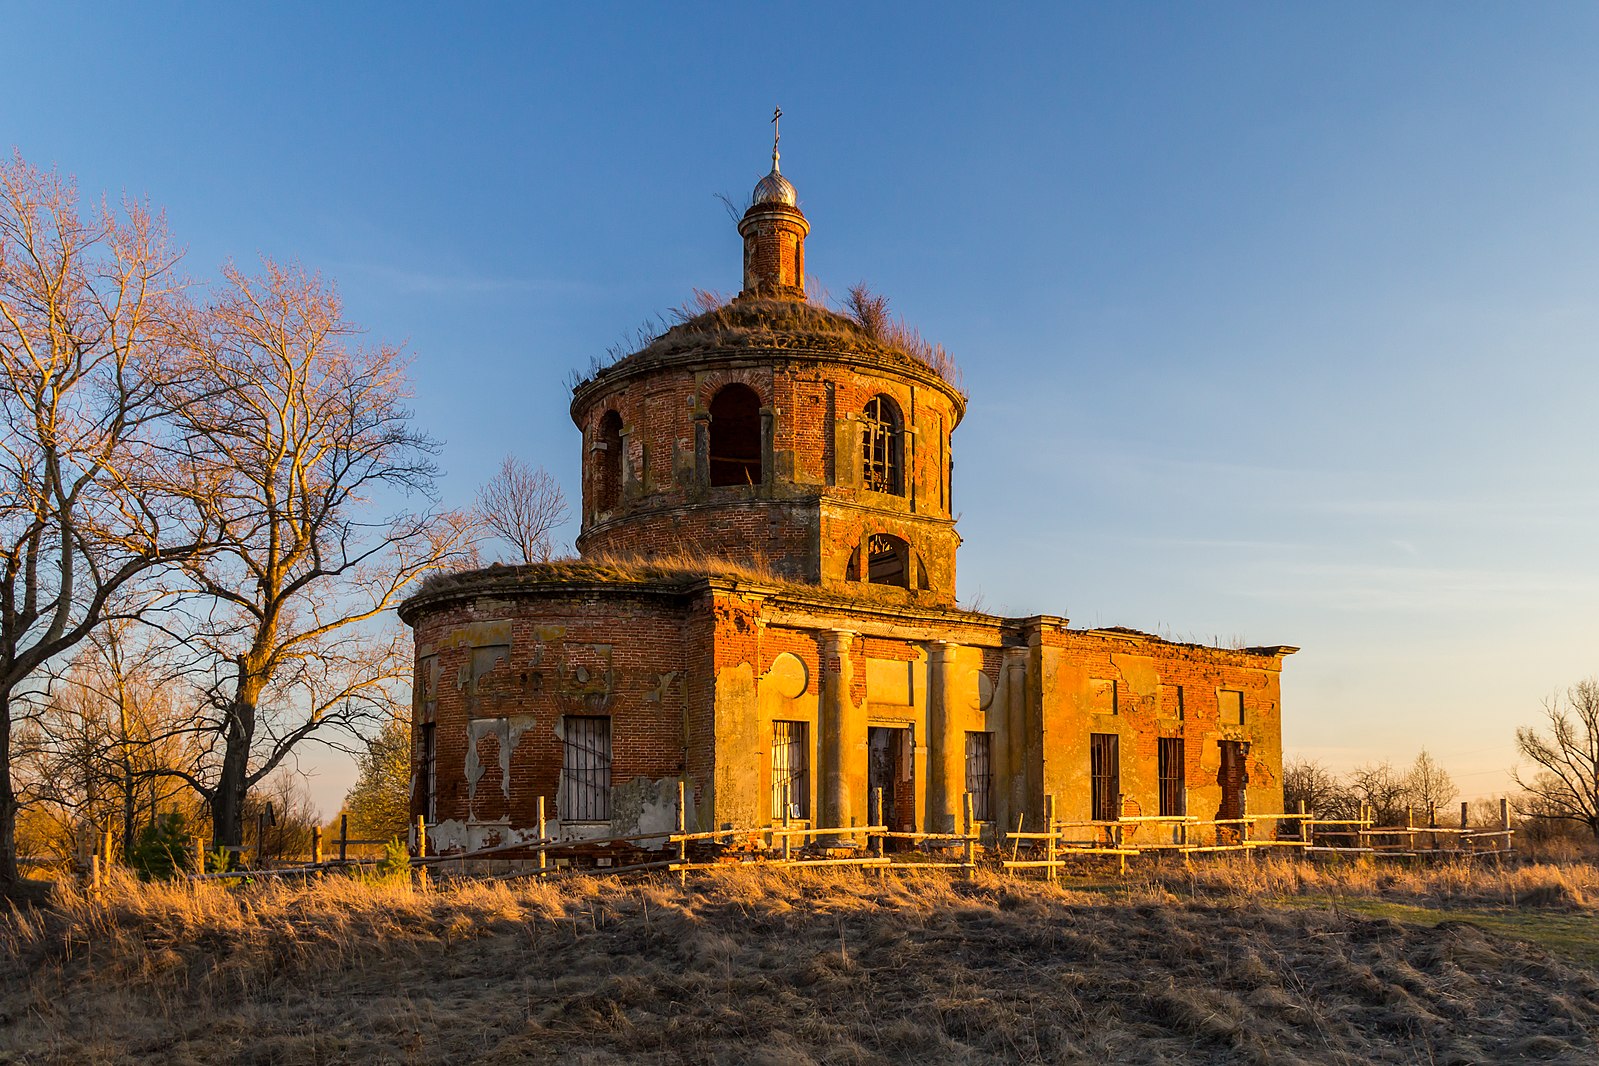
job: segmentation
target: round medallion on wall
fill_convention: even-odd
[[[993,700],[994,688],[993,684],[985,672],[976,669],[976,683],[971,705],[974,710],[986,710]]]
[[[776,692],[784,698],[797,698],[806,692],[808,685],[808,671],[803,661],[793,653],[785,652],[777,656],[766,675],[767,682],[773,685]]]

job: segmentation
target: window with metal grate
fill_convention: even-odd
[[[1120,817],[1119,793],[1119,735],[1094,733],[1091,738],[1091,818],[1096,821],[1116,820]]]
[[[560,816],[563,821],[591,822],[611,820],[611,721],[610,717],[566,716],[563,723],[563,758],[560,801]]]

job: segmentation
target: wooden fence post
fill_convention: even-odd
[[[686,813],[685,809],[686,793],[685,782],[680,779],[677,784],[676,830],[678,835],[677,846],[677,861],[679,865],[680,884],[686,885],[686,840],[682,838],[686,835]]]
[[[1436,830],[1438,826],[1437,815],[1437,808],[1436,804],[1429,804],[1429,828]],[[1436,832],[1429,834],[1429,851],[1436,853],[1438,850],[1438,837]]]
[[[1413,854],[1416,852],[1414,825],[1414,809],[1411,805],[1407,805],[1406,810],[1406,832],[1407,843],[1406,847],[1407,851]]]
[[[885,831],[889,826],[883,804],[883,788],[880,786],[874,790],[875,807],[877,812],[874,824],[883,827]],[[886,836],[880,833],[876,836],[874,853],[877,858],[883,858],[885,853]]]
[[[204,844],[204,838],[198,834],[194,834],[192,838],[192,846],[194,850],[195,862],[195,871],[200,874],[206,873],[206,850]]]
[[[314,866],[320,866],[322,862],[323,854],[322,827],[318,826],[314,826],[312,832],[312,849],[311,864]]]
[[[1311,835],[1309,829],[1309,823],[1307,802],[1303,799],[1298,801],[1299,824],[1299,838],[1302,844],[1308,848],[1311,841]],[[1301,855],[1305,854],[1302,847]]]
[[[1055,819],[1056,811],[1055,798],[1053,794],[1046,796],[1045,806],[1046,822],[1046,864],[1047,880],[1052,883],[1056,882],[1057,874],[1055,862],[1056,858],[1056,828]]]
[[[416,855],[418,860],[425,859],[427,855],[427,840],[425,820],[425,816],[418,814],[415,820],[416,846]],[[416,866],[416,883],[419,888],[427,889],[429,883],[429,877],[427,865],[419,861]]]
[[[975,861],[972,837],[973,827],[973,795],[968,791],[963,794],[964,836],[965,834],[963,859],[965,878],[971,881],[975,876]]]
[[[1500,821],[1503,832],[1502,840],[1503,840],[1502,850],[1509,852],[1512,848],[1511,823],[1511,816],[1508,798],[1501,797],[1500,802]]]
[[[340,819],[339,852],[339,862],[343,865],[347,860],[348,830],[348,815],[341,813]]]
[[[1463,800],[1460,805],[1460,814],[1459,827],[1461,831],[1457,838],[1456,851],[1464,851],[1472,850],[1471,843],[1466,833],[1469,817],[1469,802]]]
[[[1116,822],[1112,829],[1112,843],[1117,852],[1118,868],[1119,875],[1126,875],[1126,856],[1120,853],[1123,851],[1124,835],[1121,819],[1125,809],[1125,793],[1118,793],[1116,810],[1115,814]]]
[[[789,805],[785,802],[783,806],[782,819],[782,826],[783,830],[781,848],[781,854],[782,862],[786,864],[791,861],[791,837],[789,833],[790,825],[790,814]]]
[[[542,880],[547,877],[548,870],[547,863],[546,798],[541,794],[537,800],[537,819],[539,841],[537,851],[538,877]]]

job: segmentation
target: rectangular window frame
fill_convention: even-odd
[[[1115,733],[1090,733],[1091,821],[1116,821],[1120,819],[1119,745],[1120,736]]]
[[[772,815],[774,820],[782,820],[786,813],[790,819],[808,820],[810,816],[810,770],[809,723],[805,721],[785,720],[774,720],[770,767],[772,795]]]
[[[609,716],[567,716],[563,718],[562,742],[563,748],[559,809],[562,822],[610,823],[611,818],[612,720]]]
[[[1241,727],[1245,724],[1247,717],[1243,690],[1227,689],[1218,689],[1218,723],[1223,726],[1234,726]]]
[[[436,725],[433,721],[422,722],[419,728],[420,755],[419,764],[420,793],[419,803],[420,812],[428,824],[437,824],[437,762]]]
[[[1185,743],[1183,737],[1159,737],[1158,741],[1157,772],[1159,787],[1159,815],[1165,817],[1180,817],[1186,815]]]
[[[993,820],[992,800],[993,786],[992,733],[984,731],[968,731],[965,735],[965,790],[972,795],[972,818],[979,823]]]

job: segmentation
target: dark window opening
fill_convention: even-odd
[[[564,721],[562,776],[559,802],[560,816],[563,821],[590,822],[605,822],[611,819],[611,718],[605,717],[565,716]]]
[[[774,721],[771,767],[772,781],[772,817],[780,819],[786,813],[789,818],[809,819],[810,784],[808,752],[808,731],[806,722]]]
[[[1120,814],[1119,755],[1119,735],[1094,733],[1091,737],[1091,819],[1095,821],[1106,821],[1117,820]]]
[[[709,452],[711,486],[756,485],[762,483],[760,399],[754,390],[743,384],[734,383],[725,386],[716,393],[710,404]]]
[[[975,821],[992,821],[991,795],[992,789],[991,732],[966,732],[966,759],[965,786],[972,799],[972,816]]]
[[[868,731],[868,819],[872,824],[886,826],[891,833],[916,832],[913,741],[911,728],[870,726]],[[907,841],[891,839],[885,842],[887,849],[892,850],[908,845]]]
[[[1217,780],[1221,790],[1221,804],[1217,815],[1218,819],[1239,819],[1245,816],[1245,797],[1248,780],[1245,759],[1248,748],[1246,744],[1236,741],[1219,741],[1221,757]]]
[[[878,395],[867,402],[863,416],[863,479],[866,489],[897,495],[904,495],[902,466],[903,444],[902,421],[897,407],[888,396]]]
[[[615,509],[620,500],[622,484],[622,418],[615,410],[605,412],[600,421],[593,451],[595,498],[595,512],[607,512]]]
[[[867,579],[870,583],[909,587],[909,545],[902,539],[888,534],[872,534],[868,540]]]
[[[1160,816],[1177,817],[1186,815],[1186,800],[1183,739],[1178,737],[1164,737],[1158,739],[1158,772]]]
[[[435,723],[428,722],[421,725],[420,730],[421,751],[418,772],[418,810],[429,824],[437,823],[437,761]]]

